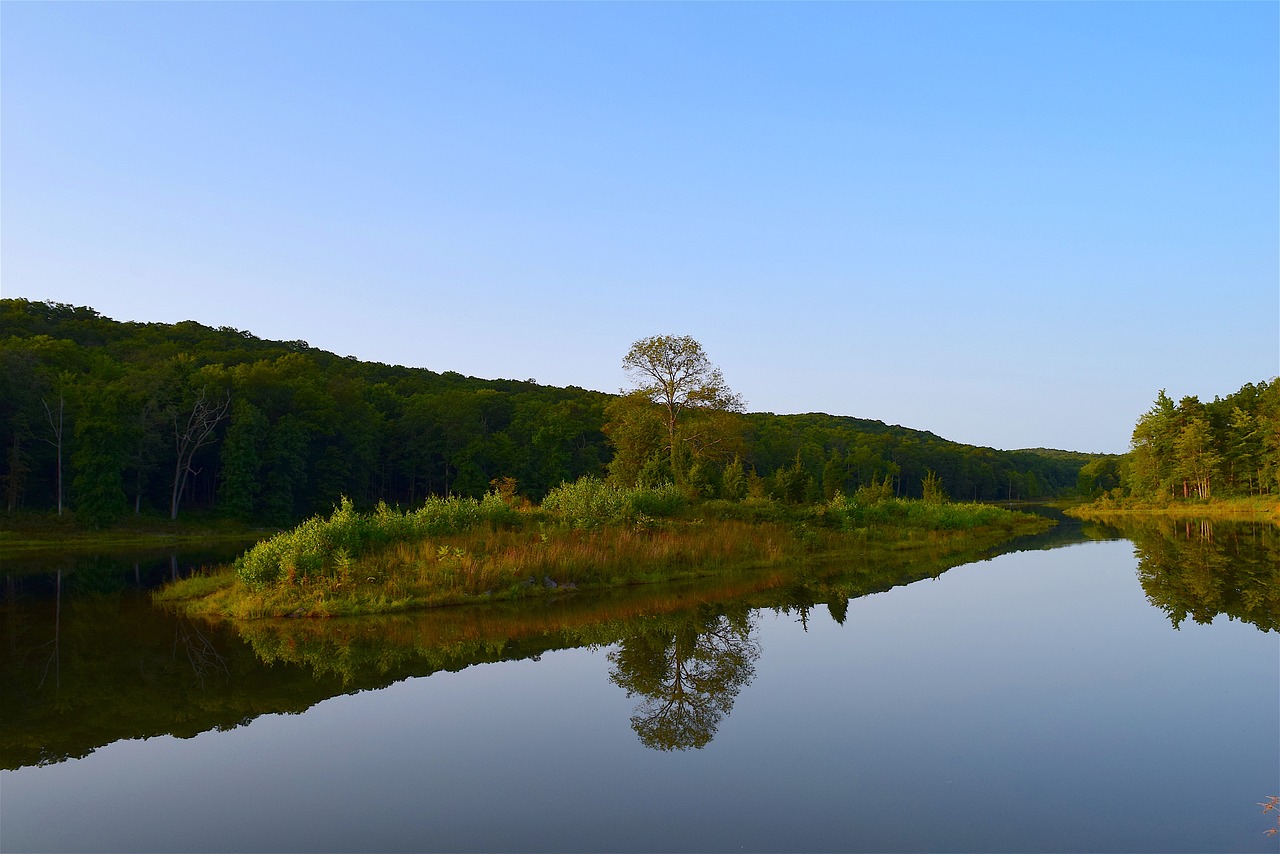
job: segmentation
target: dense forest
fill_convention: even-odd
[[[1130,452],[1120,458],[1098,458],[1082,467],[1080,478],[1084,493],[1154,503],[1161,503],[1280,493],[1280,378],[1246,385],[1228,396],[1205,404],[1195,396],[1186,396],[1176,403],[1161,389],[1152,407],[1138,419],[1133,431]]]
[[[949,442],[933,434],[851,417],[714,411],[683,424],[678,448],[662,433],[660,405],[642,395],[619,395],[512,380],[486,380],[340,357],[297,341],[268,341],[229,327],[212,328],[190,321],[175,324],[116,322],[85,306],[0,299],[0,483],[6,512],[70,512],[85,525],[108,525],[130,514],[164,514],[196,510],[280,526],[332,508],[344,494],[360,505],[415,505],[429,495],[479,495],[499,484],[535,501],[564,481],[591,474],[627,484],[673,480],[698,497],[762,497],[805,502],[872,485],[901,496],[919,496],[926,478],[958,500],[1049,498],[1074,490],[1084,464],[1115,464],[1094,455],[1049,450],[1001,451]]]

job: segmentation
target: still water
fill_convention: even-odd
[[[1275,851],[1259,801],[1280,791],[1279,535],[1273,526],[1164,525],[1124,532],[1070,525],[1006,553],[953,568],[823,568],[518,609],[464,610],[373,622],[286,621],[245,631],[191,624],[152,607],[128,570],[32,576],[7,573],[0,785],[0,849],[7,851],[568,851]]]

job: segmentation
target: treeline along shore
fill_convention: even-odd
[[[1280,379],[1273,378],[1256,383],[1248,383],[1232,393],[1205,403],[1194,395],[1183,396],[1177,403],[1162,389],[1151,408],[1136,420],[1128,454],[1091,460],[1080,469],[1078,494],[1093,501],[1067,511],[1088,519],[1120,514],[1184,516],[1193,515],[1205,518],[1253,518],[1280,523]]]
[[[83,528],[111,527],[136,516],[167,520],[199,516],[281,528],[332,510],[346,497],[362,512],[382,504],[414,509],[430,496],[480,498],[498,486],[536,504],[561,485],[588,475],[627,488],[675,483],[688,498],[818,503],[876,484],[897,498],[922,498],[928,477],[958,501],[1062,497],[1076,488],[1080,469],[1098,455],[1046,450],[1002,451],[953,443],[930,433],[858,418],[822,414],[782,415],[743,412],[741,406],[688,407],[677,427],[659,397],[544,386],[530,380],[482,380],[453,373],[359,361],[313,348],[303,341],[270,341],[227,327],[114,321],[85,306],[0,299],[0,496],[9,521],[38,514],[66,516]]]

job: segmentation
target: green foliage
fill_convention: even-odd
[[[113,450],[125,493],[141,507],[168,507],[175,464],[174,421],[185,392],[208,385],[211,397],[230,389],[234,410],[191,462],[183,507],[215,508],[233,516],[286,526],[329,507],[344,493],[365,509],[382,499],[412,507],[427,495],[460,494],[480,498],[493,478],[516,477],[527,495],[537,499],[557,483],[586,474],[602,474],[609,455],[601,429],[606,395],[585,390],[542,387],[530,382],[490,381],[340,358],[297,342],[268,342],[238,330],[213,329],[196,324],[118,324],[90,309],[21,300],[0,300],[0,402],[0,482],[8,509],[52,510],[56,505],[55,448],[46,441],[48,429],[40,399],[56,392],[55,381],[65,376],[74,388],[111,395],[116,404],[107,411],[122,439]],[[67,438],[71,438],[78,419],[95,414],[67,399]]]
[[[1161,389],[1153,406],[1138,419],[1132,434],[1130,450],[1120,466],[1120,483],[1129,499],[1155,504],[1192,499],[1201,501],[1221,496],[1272,494],[1280,490],[1280,378],[1256,384],[1247,384],[1227,398],[1216,398],[1207,405],[1194,396],[1183,397],[1177,404]]]
[[[541,506],[544,511],[572,528],[591,529],[610,524],[634,524],[641,517],[661,518],[676,515],[687,505],[687,497],[671,483],[656,487],[623,487],[592,477],[583,477],[572,483],[564,484],[548,493]]]
[[[85,408],[75,425],[75,449],[71,458],[75,473],[72,485],[72,498],[78,521],[89,527],[100,528],[116,522],[125,513],[126,505],[122,476],[124,461],[120,423],[115,417],[116,398],[108,393],[95,390],[88,395]]]
[[[609,480],[622,486],[630,487],[642,482],[656,463],[664,466],[664,480],[670,480],[669,455],[662,451],[666,434],[659,407],[654,404],[645,392],[641,391],[617,397],[605,406],[606,422],[603,427],[613,451],[613,457],[609,464]]]
[[[731,501],[742,501],[748,496],[748,479],[741,459],[735,455],[733,460],[723,471],[721,479],[721,497]]]
[[[665,446],[673,478],[683,485],[691,462],[703,458],[725,458],[740,427],[732,415],[743,410],[742,397],[729,389],[719,368],[713,365],[700,344],[690,336],[657,335],[634,342],[623,360],[623,368],[635,384],[634,391],[623,399],[634,403],[618,422],[618,415],[607,430],[615,440],[615,450],[625,459],[646,459]],[[647,424],[656,416],[660,428],[656,435],[651,427],[632,423],[640,406],[649,412]],[[617,468],[619,474],[631,467],[625,463]]]
[[[717,492],[718,474],[713,464],[707,461],[696,461],[690,466],[687,477],[686,488],[691,496],[696,499],[714,498]]]
[[[931,470],[928,470],[922,484],[922,499],[925,503],[932,504],[940,504],[945,502],[946,496],[942,486],[941,481],[937,474]]]
[[[791,466],[781,467],[775,471],[772,479],[773,483],[771,494],[774,499],[795,504],[800,503],[804,501],[810,485],[811,479],[802,462],[798,452]]]
[[[842,492],[845,488],[849,475],[847,462],[838,451],[834,451],[825,463],[822,470],[822,480],[823,500],[828,501],[838,492]]]
[[[472,498],[429,498],[421,508],[404,514],[381,503],[373,514],[358,513],[350,500],[344,497],[329,517],[312,517],[293,529],[260,542],[237,559],[234,566],[240,578],[254,588],[283,579],[290,580],[313,575],[331,575],[348,570],[352,559],[393,542],[419,542],[428,538],[465,531],[486,524],[494,528],[516,522],[517,514],[496,492],[479,500]]]
[[[260,474],[262,467],[268,429],[268,422],[261,410],[248,400],[238,399],[232,403],[231,417],[222,452],[222,506],[228,513],[243,518],[249,518],[258,504],[261,480]]]
[[[211,404],[230,392],[231,410],[189,462],[182,506],[283,527],[328,510],[344,494],[365,511],[381,501],[416,508],[426,496],[482,497],[495,479],[515,477],[525,498],[537,501],[563,482],[605,475],[623,488],[678,483],[696,497],[763,498],[771,487],[755,474],[783,470],[787,500],[814,501],[890,479],[892,492],[915,496],[927,470],[935,471],[955,498],[993,499],[1072,490],[1089,456],[1047,451],[1002,452],[954,444],[927,433],[840,416],[747,414],[694,341],[664,336],[637,343],[638,393],[620,397],[574,388],[549,388],[529,381],[489,380],[341,358],[297,342],[266,341],[239,330],[198,325],[117,323],[88,308],[0,299],[0,452],[0,485],[7,511],[49,512],[57,507],[57,453],[41,401],[67,387],[66,437],[84,430],[110,437],[76,462],[64,455],[66,495],[75,504],[74,474],[83,472],[79,496],[111,511],[169,507],[177,460],[173,422],[196,389],[207,388]],[[1240,413],[1206,404],[1205,418],[1214,435],[1237,416],[1234,443],[1211,445],[1221,461],[1212,489],[1274,489],[1280,476],[1280,441],[1274,392],[1260,387],[1231,401]],[[687,356],[705,374],[694,384],[645,374],[645,367],[668,368]]]
[[[1112,456],[1098,458],[1087,463],[1082,467],[1078,476],[1076,490],[1078,495],[1083,498],[1096,498],[1120,485],[1121,458]]]
[[[885,475],[883,479],[878,481],[873,478],[867,485],[859,487],[855,493],[854,498],[855,502],[861,505],[870,505],[893,499],[895,495],[890,475]]]
[[[1010,527],[1020,515],[989,504],[928,502],[921,500],[884,497],[872,502],[866,502],[837,493],[834,498],[821,507],[825,523],[844,531],[855,531],[878,525],[884,525],[931,530],[969,530],[982,527]]]
[[[653,488],[672,483],[674,479],[673,471],[670,465],[670,460],[668,456],[660,453],[655,453],[648,458],[643,465],[633,486],[644,488]]]

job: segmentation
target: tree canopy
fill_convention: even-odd
[[[637,384],[627,396],[365,362],[328,353],[301,341],[269,341],[230,327],[212,328],[190,321],[173,324],[116,322],[87,307],[0,299],[0,490],[6,511],[55,512],[61,495],[79,522],[106,525],[128,513],[172,514],[197,509],[281,526],[330,509],[345,495],[362,508],[381,502],[412,507],[431,495],[481,496],[495,480],[514,478],[518,493],[536,501],[565,481],[607,474],[627,485],[675,482],[698,496],[735,500],[751,495],[810,501],[877,483],[902,496],[919,496],[928,471],[935,472],[947,494],[958,499],[1037,498],[1075,489],[1082,467],[1097,455],[1037,450],[1005,452],[953,443],[926,432],[845,416],[748,413],[695,340],[662,335],[635,343],[624,362]],[[1246,480],[1267,447],[1260,410],[1242,398],[1240,446],[1216,451]],[[1209,405],[1211,428],[1236,418]]]
[[[1270,494],[1280,491],[1280,379],[1274,378],[1255,384],[1249,383],[1226,397],[1203,403],[1195,396],[1185,396],[1175,404],[1162,388],[1151,408],[1138,419],[1133,430],[1130,449],[1120,470],[1122,492],[1141,501],[1165,501],[1212,498],[1217,496]]]
[[[678,481],[684,481],[688,466],[682,465],[682,451],[687,451],[691,457],[698,449],[729,442],[725,421],[710,417],[715,413],[740,412],[745,408],[741,396],[731,391],[718,368],[712,363],[700,344],[690,336],[657,335],[636,341],[622,360],[623,368],[635,385],[633,393],[660,406],[669,456],[671,476]],[[690,429],[689,424],[694,413],[704,415],[697,429]]]

